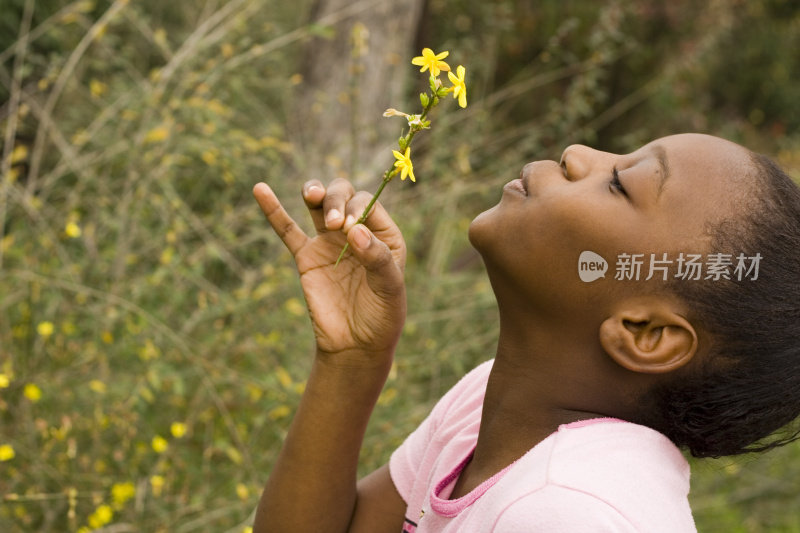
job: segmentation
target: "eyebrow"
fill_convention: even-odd
[[[658,162],[660,169],[660,179],[657,192],[657,197],[660,197],[665,183],[670,175],[670,171],[667,158],[666,151],[661,145],[654,145],[652,150]]]

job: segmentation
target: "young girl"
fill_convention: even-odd
[[[336,179],[326,190],[318,180],[306,183],[302,192],[318,235],[310,239],[289,216],[266,184],[255,185],[254,193],[269,222],[295,257],[316,337],[317,352],[303,398],[261,498],[254,530],[261,532],[606,532],[683,532],[696,530],[688,503],[689,469],[679,447],[697,456],[719,456],[769,448],[790,441],[795,435],[764,439],[797,417],[800,407],[800,192],[790,179],[766,159],[726,140],[690,133],[658,139],[631,154],[617,155],[575,145],[565,149],[560,162],[530,162],[503,190],[499,204],[478,216],[470,226],[469,239],[482,256],[499,305],[500,329],[495,359],[478,366],[449,391],[383,467],[356,482],[357,460],[366,424],[388,373],[406,310],[403,276],[405,245],[399,230],[379,204],[362,226],[354,223],[371,197]],[[333,268],[345,240],[353,252]]]

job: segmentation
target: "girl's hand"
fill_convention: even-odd
[[[406,250],[403,238],[398,228],[380,204],[375,204],[364,225],[355,223],[372,197],[368,192],[355,192],[349,181],[337,179],[326,189],[317,179],[304,184],[302,193],[316,230],[316,236],[309,238],[286,212],[273,192],[265,183],[254,186],[254,194],[267,219],[294,257],[310,315],[320,355],[331,357],[331,362],[360,365],[379,364],[391,356],[405,320],[406,305],[403,275]],[[349,242],[349,251],[334,269],[335,263],[345,242]]]

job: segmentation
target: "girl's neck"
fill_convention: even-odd
[[[591,365],[584,369],[587,375],[575,377],[578,370],[569,360],[580,360],[574,351],[581,350],[578,337],[555,334],[535,326],[511,327],[501,319],[500,336],[495,360],[488,382],[484,400],[478,440],[473,458],[463,473],[455,490],[465,493],[519,458],[558,429],[560,425],[585,419],[618,415],[605,409],[602,401],[596,403],[591,400],[598,392],[589,390],[582,384],[591,379]]]

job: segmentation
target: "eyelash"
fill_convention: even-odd
[[[609,187],[615,189],[627,197],[627,193],[619,180],[619,172],[615,166],[612,171],[612,178],[609,184]]]

